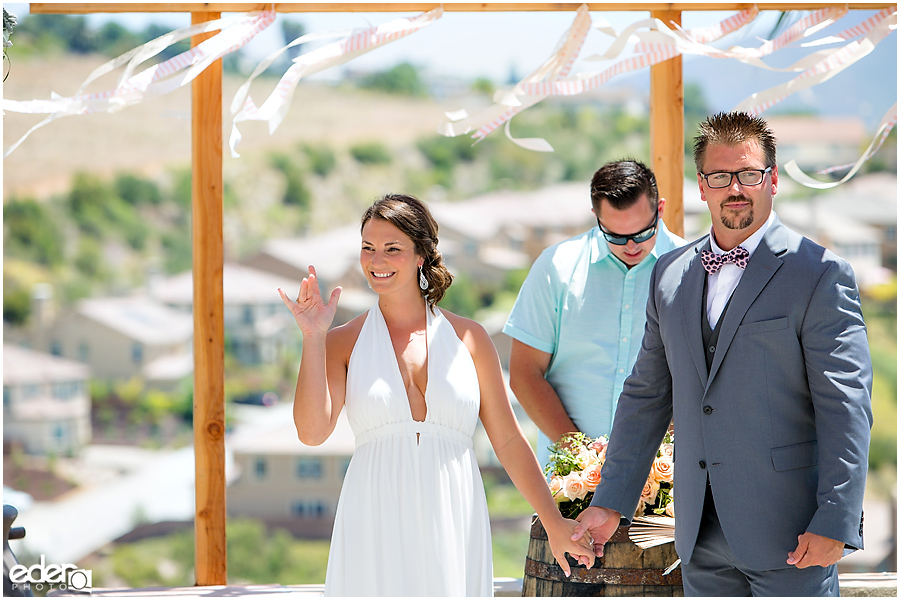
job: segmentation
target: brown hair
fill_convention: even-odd
[[[605,199],[617,210],[624,210],[633,206],[642,195],[646,194],[654,213],[658,206],[658,189],[656,179],[653,173],[647,166],[640,162],[632,159],[626,159],[605,164],[593,174],[591,185],[591,199],[594,210],[599,215],[601,201]]]
[[[719,145],[734,146],[751,141],[757,141],[764,153],[766,167],[776,167],[776,140],[772,131],[764,120],[744,112],[736,112],[726,113],[722,112],[709,117],[698,126],[698,134],[694,139],[693,150],[695,166],[698,172],[702,172],[702,167],[707,149],[711,145]]]
[[[360,231],[371,218],[378,218],[393,224],[413,241],[416,253],[424,259],[422,271],[429,284],[427,290],[419,290],[432,306],[440,301],[454,279],[443,261],[441,253],[437,250],[438,238],[438,224],[425,204],[413,196],[402,194],[386,194],[371,205],[362,216]]]

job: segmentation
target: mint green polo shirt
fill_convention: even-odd
[[[630,373],[641,345],[646,316],[650,274],[659,255],[685,244],[684,240],[668,231],[661,220],[654,249],[642,262],[629,270],[610,250],[598,227],[545,249],[532,266],[503,330],[505,334],[529,346],[552,355],[545,377],[558,394],[566,410],[579,430],[592,438],[610,434],[618,399],[626,378]],[[549,458],[547,448],[552,442],[541,432],[538,439],[538,458],[543,467]]]

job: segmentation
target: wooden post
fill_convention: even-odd
[[[684,216],[683,193],[684,169],[684,97],[682,71],[682,57],[680,55],[650,67],[650,124],[652,168],[656,176],[660,197],[666,199],[664,220],[668,229],[677,235],[684,236]],[[660,20],[668,26],[672,22],[681,25],[681,10],[657,10],[651,12],[651,16]]]
[[[223,246],[222,79],[222,62],[220,58],[202,72],[192,83],[192,214],[194,353],[194,408],[193,420],[195,463],[195,576],[197,586],[225,585],[227,580],[225,473]],[[220,13],[192,12],[192,25],[220,18]],[[214,33],[192,38],[192,46],[195,46]]]

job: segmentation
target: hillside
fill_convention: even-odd
[[[188,166],[190,159],[190,92],[187,86],[171,94],[130,107],[120,112],[67,117],[55,121],[32,134],[4,163],[3,191],[5,199],[14,194],[41,197],[65,191],[74,172],[84,169],[102,175],[130,169],[152,177],[173,166]],[[340,147],[363,141],[380,140],[389,147],[407,145],[420,136],[434,133],[444,111],[459,108],[455,105],[442,107],[430,100],[388,96],[347,88],[338,89],[324,85],[304,82],[297,89],[292,107],[278,130],[270,137],[263,122],[242,123],[241,159],[232,159],[226,150],[224,172],[242,169],[244,164],[253,164],[260,155],[273,148],[291,149],[301,142],[327,144]],[[14,60],[9,77],[4,85],[3,97],[16,100],[47,99],[53,91],[64,96],[74,94],[83,80],[106,59],[99,56],[60,55],[51,59]],[[3,125],[3,148],[7,148],[44,115],[5,113]],[[230,135],[229,103],[244,79],[228,76],[223,83],[223,136],[226,141]],[[255,80],[251,94],[259,104],[274,86],[276,79]],[[114,86],[119,71],[92,84],[88,92],[100,91]]]

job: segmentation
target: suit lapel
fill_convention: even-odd
[[[683,322],[689,351],[703,386],[706,387],[708,378],[701,324],[703,301],[705,271],[700,260],[700,252],[711,247],[708,239],[702,244],[695,246],[693,256],[686,262],[684,274],[682,280],[682,287],[686,295],[683,304]]]
[[[776,217],[748,263],[744,273],[719,324],[721,328],[714,358],[709,371],[709,380],[707,388],[715,376],[735,336],[737,330],[748,310],[783,262],[780,257],[787,250],[787,231]]]

